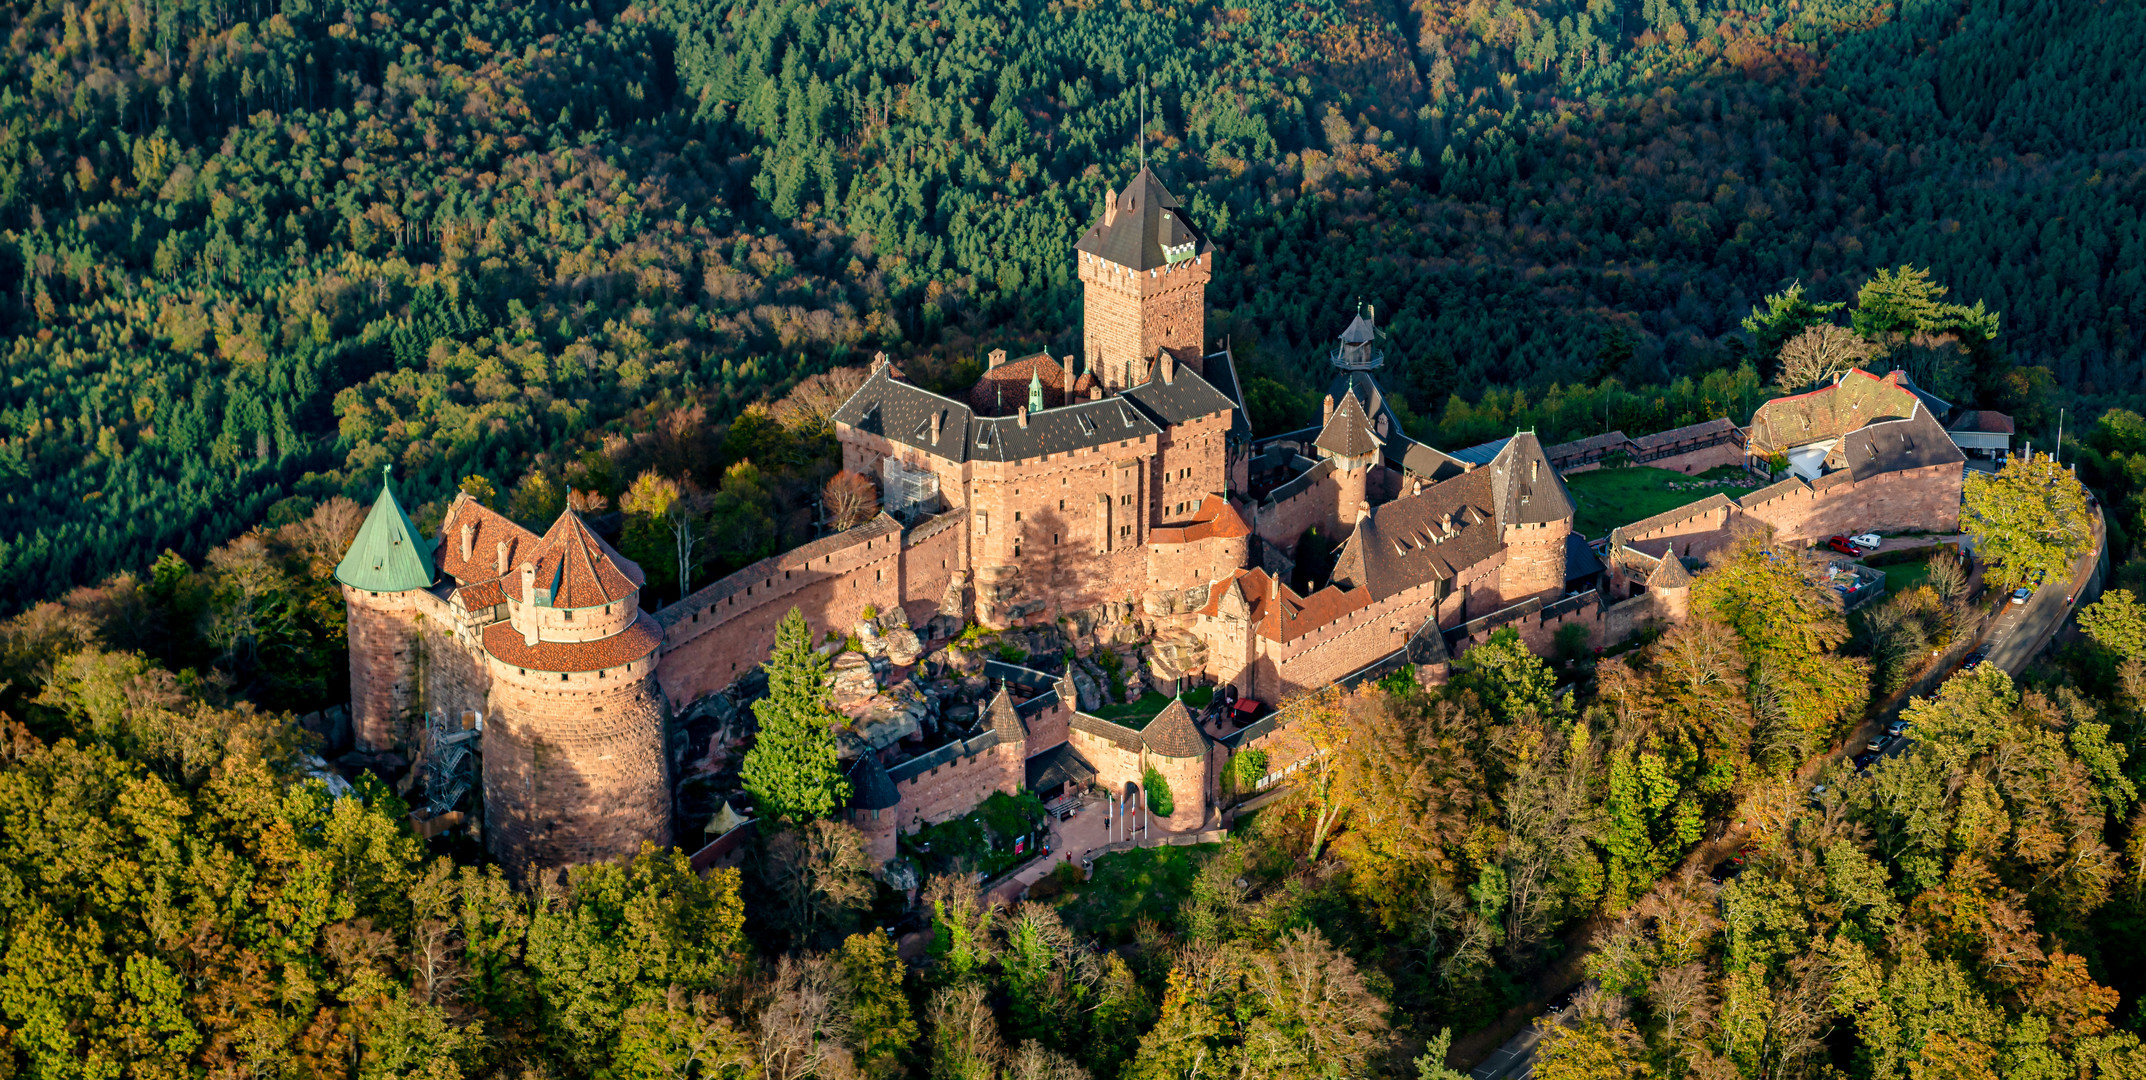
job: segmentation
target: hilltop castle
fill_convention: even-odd
[[[1509,625],[1540,648],[1561,625],[1584,623],[1601,643],[1681,613],[1690,579],[1680,557],[1729,535],[1742,506],[1635,525],[1599,553],[1573,531],[1575,507],[1557,468],[1573,447],[1544,448],[1531,432],[1450,454],[1409,439],[1375,378],[1384,361],[1372,314],[1359,311],[1338,337],[1320,426],[1254,440],[1230,351],[1205,349],[1205,293],[1216,251],[1154,174],[1143,167],[1076,245],[1085,302],[1081,358],[993,354],[980,382],[960,400],[920,389],[883,357],[833,418],[846,469],[878,479],[884,510],[873,521],[754,564],[651,614],[639,609],[642,574],[569,510],[539,536],[462,495],[435,536],[420,538],[386,486],[337,572],[348,604],[354,733],[368,750],[419,742],[435,812],[461,798],[453,765],[477,751],[483,836],[512,871],[627,855],[700,824],[674,822],[673,776],[687,757],[672,717],[726,693],[765,659],[777,622],[795,606],[819,633],[860,634],[870,655],[837,657],[839,701],[857,720],[844,739],[854,793],[848,812],[882,861],[895,857],[897,832],[964,813],[993,791],[1106,791],[1115,829],[1189,832],[1213,821],[1229,756],[1262,748],[1277,775],[1303,757],[1282,716],[1237,724],[1218,707],[1197,715],[1174,692],[1201,683],[1229,690],[1217,699],[1267,701],[1406,662],[1435,677],[1452,654]],[[1873,397],[1898,413],[1924,447],[1904,466],[1833,417],[1849,480],[1792,480],[1775,503],[1877,484],[1902,469],[1943,472],[1943,433],[1893,386]],[[1083,659],[975,669],[975,658],[932,648],[972,624],[1053,642]],[[1087,658],[1104,655],[1170,702],[1145,718],[1107,709]],[[1172,788],[1171,813],[1151,818],[1142,788],[1152,770]],[[1747,454],[1742,433],[1731,425],[1691,454]],[[1943,491],[1902,513],[1942,520]],[[1766,447],[1791,436],[1769,415]],[[1326,551],[1331,571],[1296,563]],[[1930,491],[1920,473],[1903,490]]]

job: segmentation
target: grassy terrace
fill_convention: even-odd
[[[1577,507],[1574,530],[1590,539],[1601,537],[1612,528],[1658,514],[1718,494],[1734,497],[1756,489],[1757,485],[1748,483],[1748,474],[1734,467],[1722,467],[1694,476],[1647,466],[1599,469],[1563,477]],[[1724,479],[1736,482],[1732,485],[1700,487],[1696,481]]]
[[[1103,705],[1087,714],[1137,729],[1142,727],[1173,700],[1168,696],[1150,691],[1131,703]],[[1214,692],[1214,688],[1202,686],[1186,690],[1182,695],[1187,707],[1195,711],[1209,704]]]

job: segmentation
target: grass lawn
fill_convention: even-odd
[[[1187,893],[1200,864],[1221,845],[1207,844],[1188,846],[1167,846],[1114,853],[1095,861],[1093,878],[1073,888],[1060,908],[1066,923],[1078,932],[1110,940],[1130,940],[1136,920],[1146,916],[1166,928],[1174,927],[1175,912]]]
[[[1718,493],[1734,497],[1756,489],[1741,469],[1717,468],[1696,477],[1665,469],[1642,466],[1599,469],[1563,477],[1577,507],[1574,530],[1586,538],[1599,538],[1612,528],[1673,509]],[[1697,487],[1693,481],[1718,478],[1738,481],[1737,486]]]
[[[1172,698],[1150,691],[1131,703],[1103,705],[1089,714],[1138,729],[1164,709]],[[1197,710],[1209,704],[1215,690],[1211,687],[1201,686],[1184,691],[1183,698],[1188,708]]]
[[[1886,587],[1888,595],[1901,595],[1927,582],[1930,572],[1929,560],[1927,560],[1876,567],[1886,575]]]

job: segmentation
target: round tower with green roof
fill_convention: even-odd
[[[384,468],[382,488],[357,535],[335,571],[345,599],[352,694],[351,715],[353,736],[360,750],[379,752],[398,748],[402,720],[416,702],[416,632],[420,596],[436,579],[433,545],[420,534],[393,494],[389,470]]]

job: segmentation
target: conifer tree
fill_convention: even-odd
[[[794,606],[779,625],[771,658],[762,665],[769,677],[769,695],[752,705],[759,724],[759,733],[743,764],[741,778],[762,816],[793,822],[827,817],[851,795],[850,785],[839,770],[837,744],[831,728],[843,719],[830,707],[825,686],[829,663],[813,651],[810,629],[800,611]]]

